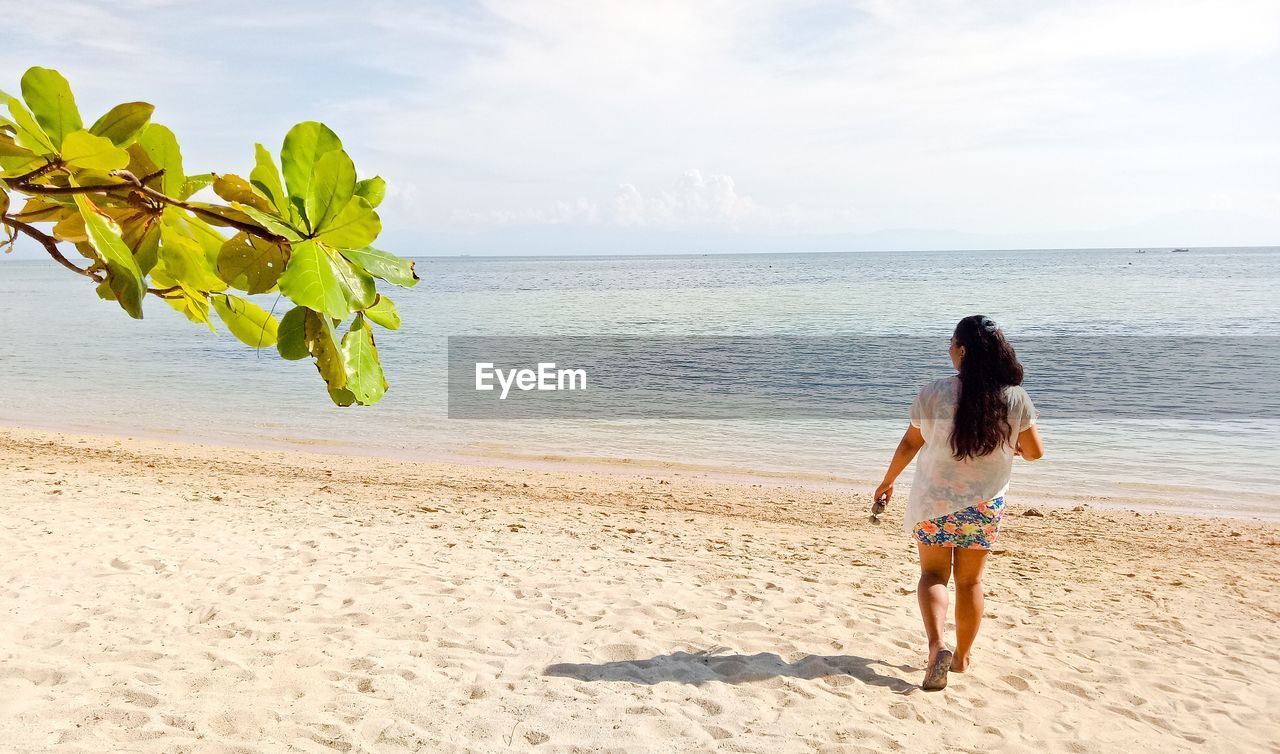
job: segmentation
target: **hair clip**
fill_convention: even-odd
[[[983,316],[980,321],[980,324],[984,331],[988,333],[995,333],[999,328],[998,324],[993,319]]]

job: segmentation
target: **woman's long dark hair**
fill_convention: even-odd
[[[955,328],[954,337],[958,345],[965,349],[959,368],[960,387],[950,442],[954,456],[960,460],[988,455],[1007,442],[1012,442],[1012,428],[1008,418],[1009,407],[1005,394],[1005,387],[1020,385],[1023,380],[1023,369],[1014,351],[995,322],[984,315],[972,315],[961,320]]]

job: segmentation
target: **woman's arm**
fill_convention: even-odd
[[[877,501],[883,499],[886,503],[892,498],[895,482],[900,473],[908,466],[925,442],[919,428],[913,425],[909,425],[902,437],[897,447],[883,480],[876,490],[874,497]]]
[[[1030,461],[1034,461],[1043,457],[1044,451],[1043,445],[1036,426],[1032,425],[1027,429],[1021,432],[1018,436],[1016,448],[1016,453],[1025,460]]]

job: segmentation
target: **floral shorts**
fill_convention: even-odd
[[[950,514],[918,523],[914,533],[916,540],[925,545],[965,548],[989,549],[994,546],[1003,512],[1003,498],[999,497]]]

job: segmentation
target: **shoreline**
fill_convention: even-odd
[[[632,477],[666,473],[748,484],[763,484],[813,491],[834,491],[856,496],[868,496],[879,480],[803,470],[745,468],[727,464],[684,462],[666,459],[595,456],[512,450],[494,446],[446,450],[402,450],[304,438],[265,436],[250,439],[221,436],[205,439],[183,431],[141,430],[111,431],[5,419],[0,420],[0,435],[26,432],[82,438],[151,442],[238,451],[265,451],[380,460],[405,463],[440,464],[486,468],[575,472]],[[1149,483],[1134,483],[1136,489],[1106,495],[1090,492],[1059,494],[1019,486],[1016,464],[1008,498],[1014,502],[1056,508],[1072,508],[1080,504],[1111,511],[1177,515],[1204,518],[1280,523],[1280,497],[1275,501],[1257,501],[1250,510],[1210,509],[1178,501],[1186,493],[1177,489],[1152,489]],[[910,488],[909,472],[898,485],[901,501]]]
[[[1108,752],[1139,739],[1163,751],[1259,751],[1279,743],[1267,723],[1280,698],[1280,658],[1270,637],[1280,615],[1279,526],[1270,523],[1156,514],[1047,508],[1033,517],[1024,501],[1011,504],[985,580],[988,604],[973,667],[936,695],[918,690],[925,645],[915,603],[916,558],[892,505],[877,528],[866,521],[866,496],[672,472],[634,475],[420,462],[0,429],[0,544],[10,555],[0,567],[0,739],[18,751],[305,751],[708,750],[759,752],[960,748]]]

